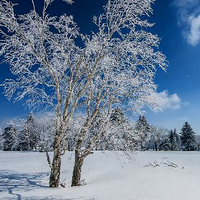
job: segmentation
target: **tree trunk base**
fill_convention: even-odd
[[[81,186],[81,173],[83,162],[84,160],[80,157],[78,152],[76,150],[75,152],[75,162],[73,172],[72,181],[71,185],[72,187],[75,186]]]
[[[50,178],[49,183],[49,187],[54,188],[55,188],[59,187],[60,183],[60,178],[61,162],[61,156],[59,155],[55,156],[54,157],[53,162],[52,164]]]

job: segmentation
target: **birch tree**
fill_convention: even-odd
[[[158,49],[160,41],[158,37],[145,30],[153,25],[143,17],[152,13],[151,4],[155,0],[108,0],[107,4],[104,8],[104,13],[94,18],[93,22],[97,25],[98,31],[89,35],[84,35],[79,32],[77,25],[74,21],[72,16],[62,15],[60,17],[52,16],[47,13],[47,9],[54,0],[44,0],[44,7],[41,15],[37,13],[36,7],[33,0],[32,1],[33,9],[28,13],[21,15],[15,14],[15,5],[6,0],[0,0],[0,30],[2,38],[0,44],[0,53],[5,57],[5,62],[9,64],[11,72],[15,77],[15,79],[8,79],[2,84],[5,90],[5,94],[8,99],[14,98],[15,102],[24,99],[27,105],[32,109],[38,107],[42,109],[46,108],[50,108],[54,109],[56,118],[56,126],[54,136],[54,151],[52,163],[48,158],[49,165],[51,169],[49,187],[59,187],[61,164],[61,157],[67,149],[62,147],[70,122],[76,110],[83,110],[85,114],[85,121],[77,134],[78,138],[75,147],[75,164],[72,185],[79,185],[80,182],[76,175],[80,176],[80,171],[84,158],[91,153],[91,149],[95,141],[105,128],[112,108],[118,105],[130,109],[134,112],[139,112],[144,105],[148,105],[152,110],[156,104],[155,98],[156,86],[154,82],[154,78],[157,65],[165,70],[166,64],[166,58]],[[101,125],[102,129],[97,136],[90,138],[90,144],[86,149],[81,149],[85,136],[87,135],[96,116],[101,114],[104,118]],[[80,37],[83,43],[82,47],[76,45],[76,38]],[[67,3],[73,3],[72,0],[63,0]]]
[[[0,26],[7,29],[1,29],[2,39],[0,44],[1,52],[5,59],[5,62],[9,63],[11,72],[15,75],[16,79],[12,79],[6,80],[3,84],[7,98],[11,100],[12,96],[16,101],[25,99],[27,105],[33,108],[40,106],[43,107],[50,107],[55,108],[56,118],[56,130],[54,136],[54,153],[53,160],[51,164],[50,187],[58,187],[60,178],[61,156],[63,152],[61,145],[70,117],[72,116],[80,98],[83,94],[87,86],[83,77],[86,72],[86,67],[83,66],[83,50],[75,46],[74,40],[79,34],[76,25],[73,20],[72,16],[62,15],[59,17],[50,17],[46,12],[52,0],[45,0],[42,15],[41,17],[35,9],[34,1],[32,1],[33,5],[33,10],[26,14],[17,16],[14,11],[14,6],[10,1],[2,0],[0,3]],[[50,27],[54,27],[55,31],[51,32]],[[66,1],[69,3],[72,1]]]
[[[120,1],[118,0],[109,0],[104,9],[104,13],[98,17],[94,17],[94,23],[97,25],[99,32],[93,35],[85,40],[85,53],[86,59],[95,71],[94,78],[90,79],[90,83],[86,93],[85,106],[86,114],[86,118],[85,122],[80,130],[75,150],[75,162],[72,180],[72,186],[80,185],[81,169],[85,158],[90,154],[93,147],[105,131],[109,129],[109,121],[112,108],[119,106],[123,109],[130,110],[135,113],[141,111],[144,105],[148,105],[152,110],[157,103],[155,100],[156,85],[154,83],[154,77],[156,70],[156,66],[160,66],[164,70],[166,65],[165,56],[160,52],[155,50],[159,44],[159,39],[157,36],[145,31],[147,27],[153,26],[146,20],[141,19],[143,15],[147,15],[152,12],[151,5],[154,1],[148,0],[141,1],[135,0]],[[94,120],[97,116],[101,116],[98,123],[101,128],[94,136],[90,129]],[[85,138],[90,138],[88,145],[85,145]],[[114,136],[112,142],[116,141]]]

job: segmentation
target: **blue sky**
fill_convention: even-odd
[[[166,55],[169,62],[169,66],[166,73],[164,73],[159,69],[156,78],[156,82],[158,85],[158,92],[160,92],[161,100],[163,103],[163,112],[156,114],[149,112],[146,116],[150,124],[161,125],[168,128],[175,128],[179,131],[185,121],[189,122],[196,133],[200,133],[199,115],[200,105],[200,81],[199,77],[200,71],[200,0],[176,0],[166,1],[158,0],[153,7],[154,9],[154,14],[149,20],[156,23],[153,28],[153,32],[158,34],[162,38],[160,48],[161,51]]]
[[[200,108],[200,33],[200,0],[157,0],[152,6],[154,10],[154,14],[150,16],[149,21],[155,23],[154,27],[148,30],[157,35],[161,38],[160,50],[167,56],[167,58],[169,65],[167,72],[158,69],[155,81],[158,85],[158,97],[160,100],[163,112],[155,113],[149,110],[147,110],[146,118],[150,124],[159,125],[168,128],[177,128],[178,133],[186,120],[191,124],[194,131],[200,134],[199,112]],[[54,14],[61,13],[73,14],[75,20],[78,24],[82,32],[87,33],[95,29],[95,27],[92,22],[93,15],[97,15],[102,12],[102,7],[106,2],[106,0],[74,0],[75,3],[71,6],[65,4],[60,0],[55,0],[54,4],[50,7],[49,12]],[[18,102],[14,104],[11,99],[10,103],[2,94],[4,88],[0,88],[0,127],[4,128],[5,124],[14,117],[24,117],[30,112],[23,107],[23,102]],[[31,0],[13,0],[13,2],[18,2],[20,6],[16,6],[17,12],[22,13],[28,11]],[[0,82],[3,82],[7,78],[11,77],[9,71],[9,67],[4,64],[0,66]],[[36,5],[37,9],[40,9],[42,0],[36,0]]]

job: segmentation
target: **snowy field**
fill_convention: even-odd
[[[196,200],[200,199],[200,152],[135,152],[134,161],[130,162],[122,153],[115,154],[110,152],[103,153],[97,152],[87,158],[84,164],[82,177],[84,186],[71,188],[69,185],[72,172],[73,158],[72,153],[68,153],[63,157],[61,183],[66,184],[66,188],[48,189],[49,168],[46,162],[45,154],[33,152],[0,152],[0,200],[49,200],[53,199],[60,200],[144,200]]]

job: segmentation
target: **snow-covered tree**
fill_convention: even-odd
[[[38,139],[37,145],[39,149],[39,151],[43,151],[46,152],[51,151],[53,150],[53,146],[54,136],[53,138],[55,131],[56,127],[55,116],[51,113],[44,113],[42,114],[38,114],[35,120],[36,122],[37,127]]]
[[[80,112],[77,113],[71,118],[68,128],[66,132],[66,136],[65,141],[66,141],[65,145],[66,145],[68,150],[70,151],[74,151],[75,149],[76,144],[78,139],[78,134],[80,131],[80,130],[85,122],[86,118],[85,114],[84,114]]]
[[[50,183],[50,187],[59,187],[62,148],[61,143],[64,136],[69,120],[88,85],[89,84],[85,84],[85,74],[91,75],[92,72],[88,73],[87,68],[83,66],[83,57],[84,51],[75,45],[74,39],[78,36],[77,27],[71,16],[63,15],[59,17],[50,17],[47,13],[47,9],[54,0],[44,0],[44,5],[42,15],[38,14],[33,0],[33,10],[26,14],[22,15],[15,14],[14,8],[14,4],[6,0],[0,1],[0,22],[2,39],[0,43],[0,53],[5,57],[5,62],[9,63],[11,71],[16,77],[16,79],[9,79],[4,82],[5,93],[8,98],[14,97],[16,102],[24,98],[27,105],[33,108],[41,106],[41,108],[50,107],[55,108],[56,118],[56,130],[54,134],[54,154],[51,168]],[[73,1],[65,1],[70,4]]]
[[[168,138],[169,130],[161,126],[156,126],[152,125],[151,127],[150,125],[150,132],[149,147],[155,149],[156,151],[161,150],[163,150],[163,146],[165,142],[165,149],[166,147],[166,141],[167,141],[169,140],[165,140]]]
[[[81,157],[75,157],[75,162],[72,180],[72,186],[80,185],[81,181],[81,173],[82,167],[84,160],[88,155],[92,154],[94,149],[100,150],[123,151],[128,157],[130,152],[136,149],[135,138],[136,137],[133,124],[127,118],[122,109],[118,107],[112,109],[110,113],[109,118],[107,112],[98,113],[92,122],[84,136],[81,140],[81,144],[79,143],[80,135],[77,136],[76,146],[77,144],[81,145],[79,151],[81,153]],[[75,145],[75,154],[77,150]],[[79,126],[81,129],[83,127]]]
[[[183,151],[192,151],[196,150],[196,147],[195,134],[192,129],[190,124],[187,122],[186,121],[182,128],[180,133],[181,143],[181,147]]]
[[[85,110],[85,120],[78,134],[78,138],[75,147],[75,161],[74,176],[79,175],[80,164],[86,156],[90,154],[91,145],[86,145],[87,149],[82,149],[82,145],[85,137],[90,129],[93,121],[97,115],[103,116],[102,127],[106,124],[110,117],[111,108],[117,104],[123,106],[136,112],[140,111],[145,104],[153,109],[156,105],[155,96],[157,86],[153,83],[157,65],[165,70],[166,63],[165,56],[158,49],[160,41],[158,37],[145,30],[153,25],[146,20],[144,16],[152,13],[151,3],[155,0],[108,0],[107,4],[104,8],[104,13],[98,17],[94,17],[94,23],[97,25],[98,31],[88,36],[80,34],[72,16],[62,15],[59,17],[52,17],[47,13],[47,9],[54,0],[44,0],[44,5],[42,15],[38,14],[33,0],[33,10],[26,14],[22,15],[15,14],[14,9],[14,5],[6,0],[0,0],[0,22],[2,39],[0,43],[0,52],[4,57],[16,79],[9,79],[5,81],[3,85],[8,99],[14,97],[16,101],[24,98],[27,104],[33,108],[41,105],[41,108],[48,107],[55,109],[56,126],[54,136],[54,153],[52,162],[50,165],[51,169],[49,187],[58,187],[60,178],[61,156],[66,151],[62,147],[66,137],[66,132],[69,128],[70,122],[76,110],[79,109]],[[81,38],[83,42],[82,47],[78,46],[76,42],[77,37]],[[80,181],[78,177],[71,185],[79,185]],[[98,137],[96,135],[90,142],[95,143]],[[72,0],[64,0],[68,3],[72,3]],[[104,127],[98,134],[102,134]]]
[[[36,150],[38,149],[38,145],[40,138],[40,136],[37,127],[38,129],[37,124],[34,117],[32,113],[30,113],[27,117],[27,119],[23,121],[22,120],[21,129],[19,133],[19,146],[20,150],[28,150],[33,151],[31,150]]]
[[[37,113],[36,117],[31,113],[24,119],[15,118],[10,121],[9,124],[15,127],[17,127],[18,133],[16,139],[17,139],[18,147],[19,150],[28,150],[47,151],[53,150],[53,140],[54,140],[53,136],[55,132],[55,116],[50,113]]]
[[[111,114],[110,118],[110,122],[113,124],[121,125],[122,124],[126,122],[125,115],[124,111],[118,107],[114,108]]]
[[[104,146],[104,148],[101,146],[102,149],[107,150],[125,150],[124,146],[125,142],[125,138],[128,138],[127,128],[129,124],[126,116],[124,112],[121,108],[117,107],[111,110],[110,118],[107,125],[108,126],[105,131],[101,138],[99,138],[101,145],[103,144]],[[128,144],[128,141],[127,142]]]
[[[195,138],[197,150],[200,151],[200,135],[198,133]]]
[[[170,150],[174,151],[174,150],[178,151],[176,150],[180,150],[181,143],[180,138],[180,137],[177,133],[175,128],[174,130],[171,130],[169,134],[170,149]]]
[[[0,150],[3,150],[3,135],[2,137],[3,133],[1,127],[0,130]]]
[[[18,134],[17,129],[12,125],[7,126],[4,130],[4,132],[2,136],[3,140],[3,150],[5,151],[9,151],[16,150],[18,145],[18,140],[16,139]]]
[[[136,135],[134,129],[134,124],[126,115],[123,110],[118,107],[115,107],[111,112],[110,118],[106,125],[107,126],[104,126],[105,130],[99,137],[97,143],[97,149],[104,150],[127,151],[130,151],[136,149],[137,145],[136,140]],[[96,122],[93,126],[93,130],[98,131],[101,127],[100,120],[102,120],[101,117],[96,118],[100,121]]]
[[[135,125],[135,131],[138,137],[138,141],[140,145],[140,149],[143,150],[145,150],[146,149],[148,145],[147,145],[150,138],[150,127],[145,117],[140,115],[138,120],[137,121]]]

